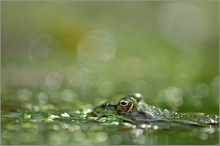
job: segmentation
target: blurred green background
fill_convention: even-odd
[[[218,61],[219,57],[218,2],[154,2],[150,1],[140,2],[30,2],[5,2],[2,2],[2,40],[2,56],[1,63],[2,93],[3,109],[7,108],[4,101],[10,98],[23,102],[33,102],[56,103],[63,104],[69,108],[74,108],[74,104],[76,100],[83,101],[84,104],[96,104],[102,99],[106,99],[114,101],[120,97],[133,92],[140,92],[148,103],[177,110],[179,108],[183,111],[199,111],[218,114],[218,110],[219,66]]]
[[[1,102],[2,112],[26,110],[37,112],[42,111],[58,111],[71,112],[86,107],[93,108],[107,100],[116,103],[119,98],[131,93],[138,92],[142,94],[146,102],[160,107],[183,112],[203,112],[209,114],[219,114],[219,1],[174,2],[142,1],[137,2],[127,1],[92,1],[40,2],[2,1],[1,6]]]

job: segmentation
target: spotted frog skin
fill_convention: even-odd
[[[93,114],[99,117],[104,116],[114,115],[120,117],[127,117],[124,119],[130,119],[129,123],[130,122],[143,123],[147,123],[155,121],[168,122],[172,122],[189,125],[200,126],[219,124],[219,116],[213,115],[207,115],[195,113],[196,114],[180,113],[166,109],[162,109],[148,104],[143,101],[143,96],[139,93],[135,93],[126,96],[120,99],[116,105],[107,103],[97,107],[93,110]]]

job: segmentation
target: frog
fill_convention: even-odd
[[[139,93],[132,93],[120,99],[117,104],[112,104],[108,102],[96,107],[92,112],[93,114],[99,118],[104,116],[105,117],[113,116],[121,121],[124,121],[132,123],[146,123],[148,124],[154,122],[158,122],[175,123],[194,126],[200,126],[215,125],[219,124],[220,118],[219,116],[215,115],[206,115],[202,113],[182,113],[166,109],[164,109],[148,104],[143,100],[143,96]]]

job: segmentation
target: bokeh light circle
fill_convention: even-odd
[[[78,50],[77,54],[78,56],[78,60],[79,64],[84,65],[88,67],[97,68],[101,67],[105,65],[112,59],[115,57],[116,49],[116,43],[114,38],[109,32],[102,30],[92,30],[87,33],[81,38],[77,48]]]
[[[35,38],[32,42],[29,49],[29,57],[32,63],[37,64],[41,64],[46,62],[49,58],[50,53],[53,47],[53,40],[52,35],[46,34],[42,35],[41,35]]]

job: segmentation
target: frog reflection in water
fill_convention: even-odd
[[[171,122],[189,125],[200,126],[211,125],[218,124],[219,122],[219,116],[213,115],[207,115],[195,113],[196,114],[190,113],[192,114],[179,113],[174,111],[166,110],[168,109],[163,109],[150,105],[146,103],[141,99],[143,99],[142,95],[138,93],[133,93],[135,94],[128,95],[125,97],[121,98],[117,104],[117,105],[106,103],[102,105],[97,107],[93,110],[93,114],[99,117],[106,116],[111,116],[113,115],[123,120],[124,121],[136,123],[147,123],[156,121],[163,122]]]

